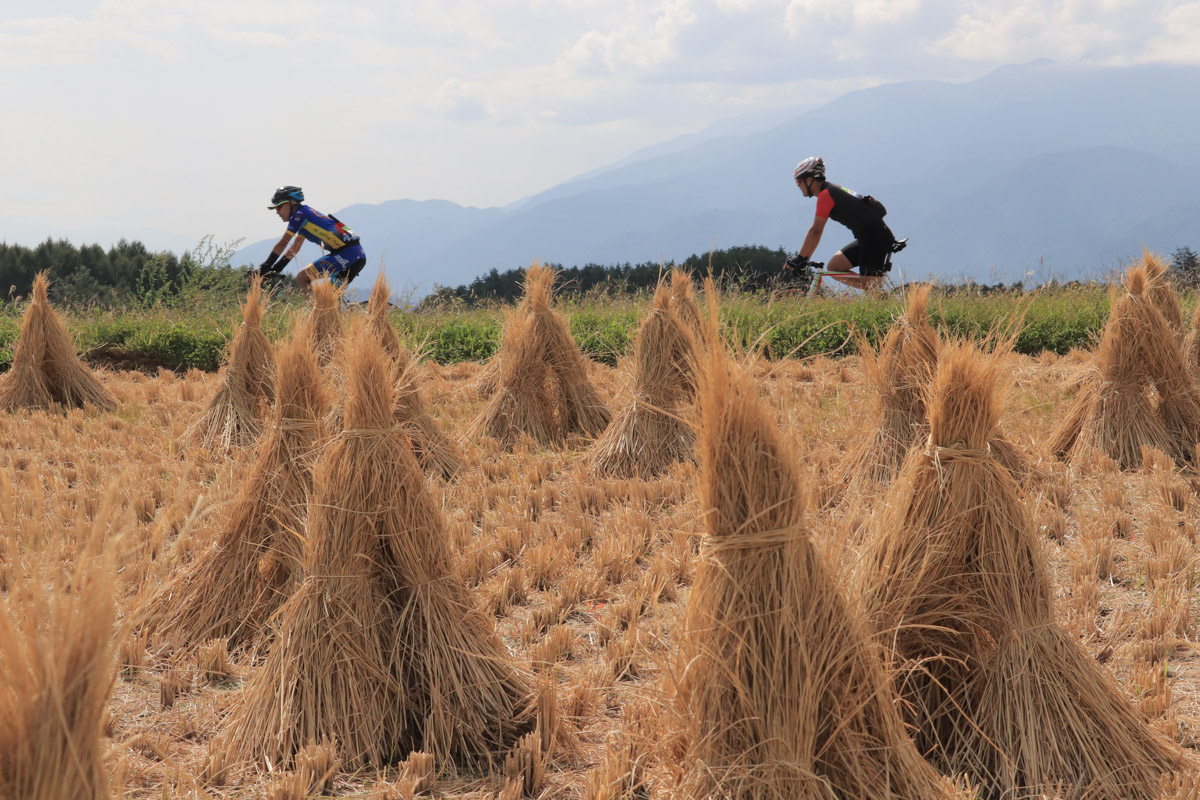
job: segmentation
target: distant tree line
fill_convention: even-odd
[[[108,249],[98,245],[77,246],[64,239],[48,239],[33,248],[0,242],[0,297],[9,302],[29,295],[36,274],[46,270],[51,280],[50,294],[55,302],[73,305],[93,305],[109,308],[180,304],[241,296],[246,288],[244,271],[231,267],[230,259],[238,244],[217,245],[207,236],[195,249],[181,256],[168,252],[151,252],[142,242],[122,240]]]
[[[55,302],[110,308],[209,304],[239,301],[245,290],[245,271],[230,264],[238,243],[219,245],[207,236],[196,248],[180,256],[167,252],[151,252],[142,242],[122,240],[108,249],[97,245],[76,246],[64,239],[49,239],[32,248],[0,242],[0,303],[29,296],[35,274],[47,270],[51,279],[51,295]],[[781,269],[788,251],[761,246],[740,246],[691,256],[678,263],[647,262],[560,268],[555,292],[564,297],[601,294],[617,297],[652,291],[661,274],[678,265],[698,280],[711,272],[725,289],[748,292],[777,289],[791,281],[791,275]],[[453,304],[471,307],[495,303],[513,303],[521,299],[525,267],[500,271],[494,268],[467,284],[452,288],[440,286],[420,304],[425,307]],[[1180,247],[1171,254],[1169,273],[1177,286],[1186,289],[1200,288],[1200,256],[1191,247]],[[986,286],[971,283],[971,292],[1021,292],[1021,284]],[[280,289],[291,291],[289,281]]]
[[[678,265],[698,280],[711,272],[724,286],[745,291],[755,291],[775,287],[791,278],[781,268],[789,253],[781,248],[773,249],[763,246],[741,246],[691,256],[681,262],[604,265],[590,263],[582,267],[563,268],[559,265],[552,265],[559,270],[555,286],[556,293],[566,297],[600,293],[617,296],[643,293],[654,289],[661,274]],[[430,297],[426,298],[425,305],[455,303],[471,306],[490,303],[511,303],[521,299],[525,268],[521,267],[501,272],[495,268],[468,284],[453,288],[438,286]]]
[[[1171,262],[1168,271],[1176,285],[1182,288],[1195,288],[1200,285],[1200,256],[1192,248],[1185,246],[1176,249],[1171,256]]]

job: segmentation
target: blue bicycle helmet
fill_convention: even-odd
[[[289,185],[278,188],[273,195],[268,209],[274,209],[281,205],[290,202],[302,203],[304,200],[303,190],[299,187]]]

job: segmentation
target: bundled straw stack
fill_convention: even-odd
[[[256,459],[233,506],[231,519],[211,548],[179,567],[163,584],[138,615],[138,627],[155,632],[180,647],[192,648],[219,636],[235,647],[252,644],[265,633],[268,618],[288,598],[300,580],[305,506],[313,486],[312,465],[322,438],[321,421],[329,404],[309,339],[298,335],[283,347],[279,355],[274,420],[259,443]]]
[[[218,388],[204,414],[190,433],[201,445],[212,450],[224,451],[253,443],[261,433],[263,413],[261,404],[270,403],[274,393],[274,361],[271,346],[260,325],[265,311],[260,278],[253,280],[242,310],[243,321],[235,334],[231,347],[229,360]]]
[[[251,681],[230,715],[228,727],[213,745],[213,755],[228,762],[254,760],[280,767],[306,745],[328,737],[339,742],[345,766],[382,765],[419,748],[482,767],[514,742],[529,726],[531,692],[527,679],[515,670],[486,618],[473,610],[465,587],[455,573],[438,509],[404,435],[392,425],[394,379],[390,362],[369,333],[361,333],[348,346],[348,392],[343,431],[322,451],[314,471],[315,492],[309,507],[303,582],[279,612],[279,630],[266,661]]]
[[[392,358],[397,378],[395,390],[396,404],[394,414],[395,422],[409,435],[413,449],[422,466],[427,472],[437,474],[448,480],[452,479],[462,466],[462,457],[456,445],[439,427],[428,412],[420,395],[418,380],[419,359],[411,358],[388,319],[390,288],[382,270],[377,279],[368,302],[368,324],[382,348]]]
[[[390,285],[383,270],[381,269],[373,286],[368,302],[367,309],[369,323],[384,351],[395,360],[400,360],[405,353],[398,335],[388,318],[390,307]]]
[[[589,467],[593,473],[628,478],[638,475],[648,477],[661,473],[671,465],[690,457],[694,439],[693,431],[679,416],[681,405],[695,394],[696,345],[691,332],[673,311],[671,290],[661,280],[655,293],[651,312],[641,324],[635,346],[633,374],[633,396],[630,403],[613,420],[594,444],[588,455]]]
[[[1191,320],[1190,330],[1185,339],[1184,346],[1185,363],[1191,375],[1194,382],[1200,383],[1200,304],[1197,304]]]
[[[483,392],[495,385],[488,405],[472,425],[473,430],[486,432],[510,447],[524,433],[543,443],[555,443],[572,433],[594,436],[602,432],[609,422],[610,413],[588,379],[585,358],[575,343],[565,320],[552,307],[552,288],[556,272],[535,262],[527,272],[524,301],[517,310],[506,315],[500,351],[481,377],[477,386]]]
[[[988,797],[1157,798],[1160,778],[1181,763],[1179,749],[1148,726],[1135,705],[1121,693],[1110,675],[1055,623],[1051,587],[1044,558],[1012,476],[988,451],[1001,410],[995,396],[997,363],[962,344],[944,350],[932,388],[927,447],[911,452],[896,480],[866,548],[860,586],[878,638],[892,649],[901,692],[918,747],[945,773],[969,775]]]
[[[1157,255],[1144,249],[1141,264],[1145,267],[1147,275],[1147,295],[1150,301],[1160,312],[1177,339],[1182,342],[1187,332],[1184,326],[1182,309],[1178,296],[1170,282],[1167,263]]]
[[[693,337],[697,344],[701,344],[703,337],[703,322],[701,318],[690,274],[684,269],[680,267],[673,267],[670,273],[671,289],[671,308]]]
[[[554,389],[560,403],[558,411],[563,429],[566,433],[580,433],[590,436],[600,435],[610,420],[610,413],[587,377],[586,359],[574,341],[565,318],[553,310],[553,286],[556,270],[534,263],[527,272],[525,291],[531,317],[530,335],[538,345],[555,385]]]
[[[904,316],[893,324],[877,352],[864,343],[861,349],[863,370],[878,394],[879,401],[874,423],[865,425],[867,433],[859,442],[851,447],[838,468],[835,481],[841,492],[850,496],[869,493],[892,482],[909,450],[927,437],[925,393],[936,369],[941,342],[928,318],[929,284],[909,289]]]
[[[114,796],[105,762],[108,749],[104,737],[108,702],[116,674],[116,650],[113,629],[116,613],[112,558],[99,558],[104,530],[115,522],[111,497],[95,526],[93,539],[70,573],[61,574],[57,555],[38,554],[28,574],[0,596],[0,797],[4,800],[108,800]]]
[[[446,480],[452,480],[462,467],[463,459],[460,450],[454,442],[438,425],[426,408],[418,387],[419,361],[408,358],[408,354],[402,352],[395,360],[397,367],[395,393],[394,421],[409,438],[413,451],[426,473],[439,475]]]
[[[680,654],[681,671],[675,701],[686,747],[679,795],[690,798],[935,798],[952,796],[952,790],[920,756],[904,728],[877,649],[871,644],[862,620],[844,600],[804,528],[805,503],[793,450],[780,439],[778,423],[765,412],[747,371],[737,376],[714,336],[708,340],[700,392],[701,425],[698,440],[701,506],[708,509],[699,565],[689,601]]]
[[[327,280],[323,279],[311,283],[313,307],[302,328],[311,341],[313,350],[317,356],[320,366],[324,369],[336,364],[339,351],[345,333],[344,324],[340,307],[341,292]]]
[[[500,351],[495,360],[498,376],[495,389],[483,413],[471,426],[472,431],[483,431],[495,437],[506,447],[512,447],[521,435],[528,435],[539,443],[548,444],[562,441],[563,431],[551,393],[550,372],[543,359],[532,334],[531,317],[518,310],[505,312]]]
[[[71,408],[90,404],[104,410],[116,409],[116,400],[80,360],[70,334],[49,303],[47,274],[43,272],[34,277],[33,298],[24,316],[10,371],[0,378],[0,409],[11,411],[22,408],[49,408],[53,403]]]
[[[1182,346],[1151,294],[1161,277],[1148,257],[1127,272],[1124,293],[1114,297],[1110,314],[1088,372],[1082,379],[1074,402],[1066,417],[1052,435],[1051,447],[1056,454],[1068,460],[1094,447],[1118,462],[1123,469],[1139,468],[1144,446],[1161,450],[1183,464],[1193,461],[1200,430],[1200,399],[1187,371]]]

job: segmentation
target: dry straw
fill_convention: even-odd
[[[367,309],[369,322],[381,346],[392,358],[397,360],[401,358],[404,352],[397,332],[388,319],[388,315],[391,305],[390,299],[391,293],[390,286],[382,269],[381,269],[373,286],[368,302]]]
[[[260,278],[254,278],[242,309],[243,321],[234,336],[229,359],[218,388],[202,417],[192,429],[191,434],[201,445],[211,450],[224,451],[254,443],[262,431],[263,405],[270,403],[274,393],[274,363],[272,349],[261,326],[264,310],[264,300]]]
[[[452,480],[462,467],[463,458],[457,445],[438,425],[427,409],[421,396],[418,379],[421,367],[419,357],[410,358],[408,353],[401,349],[394,358],[397,367],[396,374],[394,420],[409,437],[412,448],[419,462],[427,473],[437,475],[447,480]]]
[[[1160,312],[1175,336],[1182,342],[1186,333],[1181,305],[1177,294],[1169,279],[1167,263],[1156,254],[1148,250],[1144,250],[1141,262],[1147,273],[1147,296],[1150,301]]]
[[[918,754],[903,725],[877,649],[871,644],[862,620],[841,594],[804,528],[805,502],[793,449],[780,439],[778,422],[766,412],[748,372],[732,366],[711,328],[717,316],[710,307],[710,331],[701,379],[698,442],[701,506],[707,510],[699,564],[687,608],[675,702],[685,749],[680,796],[743,798],[932,798],[952,796],[950,788]]]
[[[499,379],[485,409],[472,425],[472,430],[484,432],[496,438],[506,447],[512,447],[523,434],[543,444],[561,441],[563,433],[550,392],[550,372],[542,358],[531,330],[531,317],[517,310],[505,312],[500,351],[495,358],[499,369]]]
[[[11,410],[22,408],[47,408],[56,403],[68,407],[80,407],[88,403],[106,411],[116,408],[116,400],[80,360],[70,334],[51,306],[48,299],[48,282],[45,271],[34,277],[33,298],[24,316],[10,371],[0,379],[0,409]]]
[[[574,341],[565,318],[553,309],[553,284],[557,271],[535,262],[529,269],[526,276],[525,297],[531,317],[530,334],[550,371],[560,403],[558,411],[565,432],[596,436],[602,432],[610,420],[610,413],[592,385],[587,375],[586,359]]]
[[[1094,447],[1116,461],[1124,469],[1139,468],[1144,446],[1164,451],[1180,462],[1193,460],[1200,424],[1200,398],[1190,380],[1180,343],[1151,294],[1163,277],[1153,268],[1154,260],[1147,254],[1142,263],[1128,270],[1123,293],[1115,293],[1110,314],[1088,372],[1080,380],[1075,400],[1067,415],[1052,434],[1051,449],[1068,460]]]
[[[420,394],[419,377],[421,356],[409,354],[387,317],[390,306],[390,286],[381,270],[368,301],[368,323],[378,342],[394,363],[397,380],[395,391],[396,403],[394,417],[396,422],[409,436],[418,459],[426,471],[449,480],[453,478],[462,466],[462,457],[457,446],[438,426],[429,413]]]
[[[58,555],[47,552],[24,556],[26,570],[17,584],[0,594],[0,797],[4,800],[109,800],[115,796],[105,764],[107,748],[104,737],[107,704],[117,672],[114,621],[116,616],[112,542],[104,547],[104,532],[114,521],[115,504],[111,496],[93,527],[93,536],[71,569],[65,570],[57,563]]]
[[[671,297],[671,308],[699,344],[703,337],[703,322],[696,299],[691,275],[688,271],[680,267],[673,267],[670,273]]]
[[[594,473],[629,478],[638,475],[648,477],[660,474],[673,464],[691,457],[695,434],[679,415],[681,405],[695,394],[696,344],[691,332],[672,310],[672,296],[665,282],[660,282],[656,290],[651,311],[641,324],[635,345],[633,369],[633,395],[629,404],[622,409],[596,441],[588,454],[589,467]]]
[[[1185,339],[1184,348],[1185,362],[1194,382],[1200,382],[1200,303],[1198,303],[1192,317],[1190,330]]]
[[[472,425],[472,430],[486,432],[510,448],[523,433],[542,443],[556,443],[572,432],[592,436],[602,433],[611,416],[587,376],[587,360],[574,342],[565,319],[552,308],[552,289],[556,272],[535,262],[527,271],[525,296],[519,308],[506,314],[500,349],[480,380],[491,388],[491,373],[495,371],[495,386],[487,406]]]
[[[356,336],[347,350],[348,395],[342,432],[322,451],[314,472],[315,491],[309,507],[303,583],[279,612],[279,629],[265,663],[248,685],[212,751],[228,760],[253,760],[276,766],[288,763],[303,746],[326,737],[338,740],[346,766],[382,765],[419,748],[480,766],[492,763],[531,726],[531,691],[525,678],[513,668],[486,618],[473,610],[465,587],[456,575],[437,505],[404,435],[392,423],[394,377],[391,363],[369,332]]]
[[[309,339],[296,335],[279,352],[274,416],[258,446],[257,456],[234,503],[230,520],[210,549],[177,568],[139,613],[139,627],[156,632],[181,647],[191,648],[213,637],[222,637],[234,648],[252,643],[264,632],[268,618],[286,600],[299,581],[302,553],[304,508],[312,488],[312,464],[322,438],[321,421],[329,402]]]
[[[899,685],[919,747],[946,773],[970,775],[989,797],[1014,797],[1059,792],[1063,798],[1155,798],[1160,777],[1180,763],[1179,750],[1148,726],[1111,678],[1054,620],[1052,591],[1044,558],[1012,475],[991,455],[990,447],[1000,411],[996,395],[997,361],[961,344],[943,350],[929,405],[930,437],[925,448],[911,451],[873,527],[859,581],[874,628],[892,650]]]
[[[872,492],[892,482],[909,450],[927,437],[925,394],[937,365],[941,342],[928,317],[930,285],[914,286],[908,291],[904,315],[892,325],[877,352],[865,343],[861,346],[863,371],[879,397],[874,423],[865,424],[867,434],[850,448],[837,470],[835,481],[841,492],[852,496]]]
[[[340,306],[341,292],[327,280],[323,279],[314,282],[311,286],[312,290],[313,307],[302,327],[303,333],[309,337],[322,369],[327,368],[337,362],[345,331],[345,326]]]

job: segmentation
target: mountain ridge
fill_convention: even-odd
[[[1200,68],[1161,65],[1103,68],[1040,62],[1000,68],[969,82],[909,81],[854,91],[777,123],[736,136],[720,125],[707,137],[647,149],[504,207],[473,209],[445,201],[396,201],[335,211],[361,234],[371,263],[363,278],[371,279],[382,255],[391,282],[419,296],[439,285],[462,285],[493,268],[503,271],[539,260],[570,265],[676,260],[714,248],[753,244],[797,249],[812,218],[814,205],[797,191],[789,173],[800,157],[823,154],[831,180],[880,197],[889,207],[888,223],[898,236],[910,236],[910,247],[897,262],[909,275],[1013,280],[1027,275],[1032,264],[1059,277],[1087,277],[1148,247],[1167,251],[1186,244],[1193,234],[1191,189],[1200,167],[1200,112],[1186,101],[1200,89]],[[829,226],[815,257],[824,261],[850,237],[837,226]],[[237,256],[256,264],[274,239],[245,247]],[[1022,186],[1048,202],[1031,206]],[[1142,187],[1134,168],[1150,170]]]

